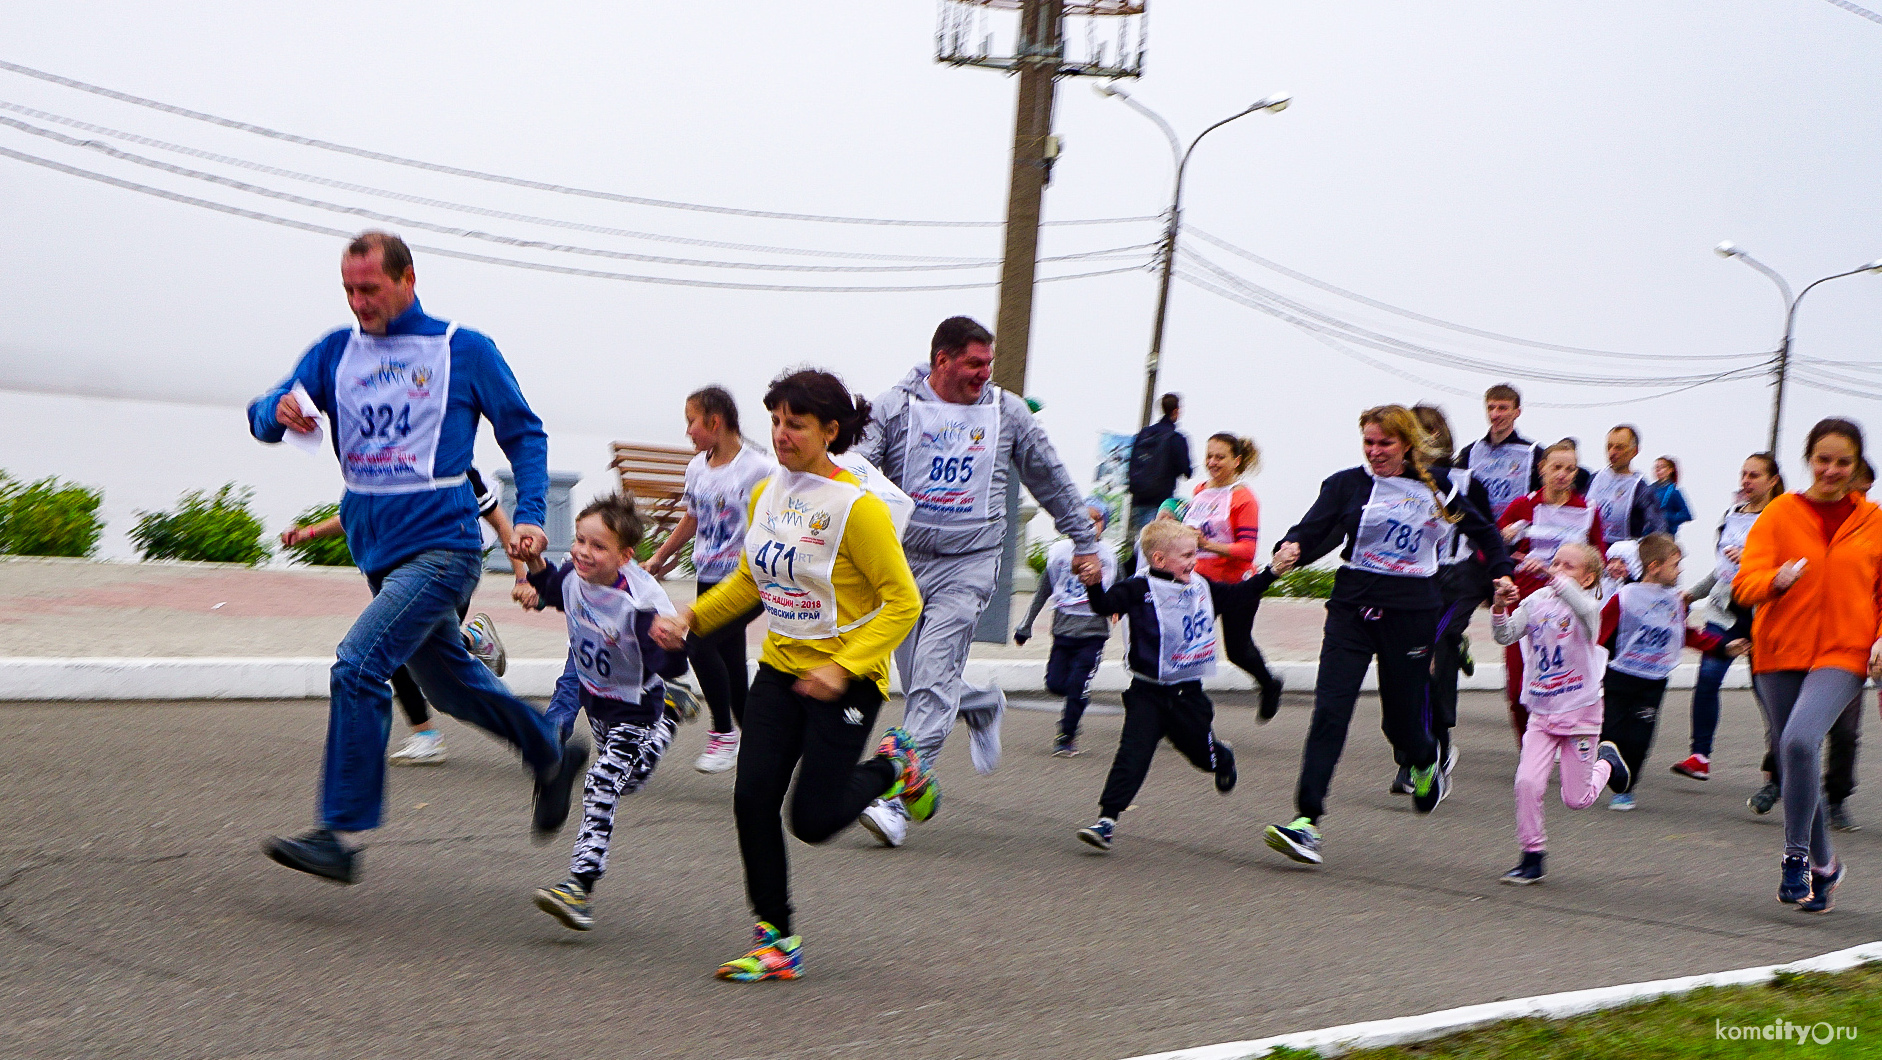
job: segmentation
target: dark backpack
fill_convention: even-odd
[[[1168,492],[1165,452],[1170,442],[1176,435],[1173,431],[1154,431],[1150,428],[1142,429],[1133,441],[1129,465],[1127,484],[1130,493],[1135,497],[1163,499],[1160,495]]]

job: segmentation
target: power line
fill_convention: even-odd
[[[1767,357],[1769,353],[1707,355],[1699,354],[1677,354],[1659,355],[1600,350],[1542,342],[1476,328],[1436,318],[1374,299],[1294,270],[1185,223],[1184,230],[1223,250],[1292,279],[1374,308],[1434,326],[1481,338],[1555,352],[1631,360],[1657,360],[1732,361],[1755,357]]]
[[[301,196],[149,158],[94,140],[82,140],[0,115],[0,124],[69,146],[84,148],[127,162],[248,193],[311,208],[356,216],[374,221],[524,249],[669,265],[765,271],[832,273],[914,273],[995,267],[1001,263],[996,258],[965,264],[868,265],[821,265],[724,261],[682,258],[547,242],[446,225]],[[1077,260],[1109,260],[1120,254],[1149,249],[1150,243],[1136,246],[1044,258],[1043,263]]]
[[[780,285],[691,279],[630,274],[527,261],[434,246],[412,244],[413,249],[461,260],[573,276],[673,286],[728,290],[817,293],[890,293],[976,290],[997,287],[997,281],[897,286],[834,286]],[[277,216],[141,184],[0,146],[0,155],[62,173],[191,206],[325,236],[351,240],[355,232]],[[1040,278],[1040,282],[1066,281],[1140,271],[1141,264]]]
[[[1806,373],[1797,372],[1790,377],[1800,384],[1814,389],[1867,400],[1882,400],[1882,393],[1855,390],[1819,380]]]
[[[1,100],[0,110],[159,150],[278,177],[418,205],[536,225],[566,229],[607,236],[756,253],[884,261],[915,261],[972,264],[984,259],[955,256],[905,255],[810,249],[712,240],[612,227],[511,212],[382,189],[224,155],[87,122]]]
[[[1877,23],[1882,23],[1882,14],[1859,6],[1846,0],[1826,0],[1831,4]]]
[[[145,98],[2,60],[2,70],[121,102],[293,144],[437,173],[565,195],[660,208],[782,220],[863,225],[963,228],[1003,228],[1005,221],[951,221],[869,218],[746,209],[650,198],[592,189],[584,189],[412,159],[303,136]],[[1135,223],[1159,220],[1157,215],[1127,217],[1077,219],[1041,222],[1049,226],[1069,226]]]

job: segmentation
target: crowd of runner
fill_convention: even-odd
[[[1399,768],[1389,788],[1429,815],[1451,789],[1459,675],[1475,672],[1470,617],[1482,606],[1505,653],[1510,724],[1521,755],[1512,786],[1521,861],[1501,879],[1528,885],[1545,878],[1544,793],[1555,771],[1566,806],[1632,810],[1671,674],[1688,646],[1704,653],[1691,700],[1691,752],[1672,771],[1707,781],[1723,678],[1733,658],[1749,655],[1770,749],[1753,811],[1785,810],[1779,900],[1823,913],[1845,872],[1828,833],[1847,828],[1864,679],[1882,672],[1882,531],[1859,427],[1839,418],[1815,424],[1804,447],[1809,486],[1787,493],[1775,453],[1750,455],[1699,582],[1683,592],[1678,527],[1693,519],[1671,456],[1638,473],[1639,430],[1614,426],[1599,471],[1583,469],[1573,438],[1542,446],[1516,433],[1521,395],[1502,384],[1484,394],[1488,433],[1458,449],[1441,410],[1385,404],[1357,416],[1361,464],[1328,475],[1312,505],[1261,560],[1258,501],[1243,481],[1260,460],[1253,441],[1225,431],[1206,439],[1203,478],[1181,499],[1174,485],[1194,472],[1175,394],[1132,447],[1128,509],[1081,495],[1025,399],[990,383],[995,336],[965,316],[941,322],[924,361],[872,402],[823,369],[791,369],[768,384],[769,456],[741,432],[735,395],[715,385],[690,394],[681,412],[696,453],[685,473],[684,516],[643,564],[634,558],[650,527],[629,494],[601,496],[579,511],[566,562],[544,563],[547,436],[490,339],[424,312],[409,249],[396,236],[370,231],[346,246],[340,271],[357,326],[328,334],[248,410],[251,433],[266,443],[317,431],[324,413],[347,488],[337,521],[288,531],[283,540],[342,533],[374,596],[337,651],[315,830],[263,844],[273,861],[344,884],[359,878],[359,835],[380,825],[394,691],[414,731],[392,764],[444,762],[426,702],[513,745],[534,773],[533,831],[544,842],[563,827],[581,783],[582,818],[566,879],[535,891],[535,904],[572,929],[588,930],[621,799],[643,787],[699,702],[679,677],[690,672],[711,720],[697,770],[735,773],[731,803],[755,927],[751,949],[717,969],[726,980],[795,978],[804,954],[793,924],[784,829],[814,845],[857,823],[889,848],[942,807],[934,762],[958,719],[967,723],[972,765],[983,774],[999,766],[1004,693],[966,680],[967,649],[999,584],[1010,491],[1023,483],[1061,533],[1015,640],[1024,644],[1041,609],[1053,608],[1046,687],[1066,700],[1051,754],[1078,755],[1081,719],[1114,622],[1125,618],[1125,723],[1085,844],[1108,851],[1163,739],[1228,795],[1237,783],[1236,754],[1214,731],[1214,708],[1203,688],[1221,653],[1258,683],[1260,722],[1275,716],[1283,691],[1251,635],[1262,594],[1296,567],[1338,553],[1291,820],[1266,828],[1266,844],[1296,862],[1323,863],[1328,796],[1366,673],[1376,669],[1383,729]],[[547,713],[516,698],[501,684],[502,650],[488,615],[465,616],[482,570],[482,516],[515,566],[517,603],[566,615],[569,657]],[[513,471],[517,499],[507,520],[470,463],[479,420],[488,422]],[[662,585],[689,543],[698,591],[693,607],[675,608]],[[891,659],[905,696],[901,719],[864,755],[891,687]],[[754,678],[746,660],[746,626],[762,613],[766,631]],[[1126,526],[1123,554],[1101,535],[1114,517]],[[594,749],[572,730],[585,711]]]

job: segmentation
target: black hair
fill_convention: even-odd
[[[725,428],[735,435],[740,434],[739,415],[736,403],[729,391],[714,384],[695,391],[687,397],[686,404],[697,406],[702,417],[709,416],[719,416]]]
[[[1160,408],[1165,418],[1179,411],[1181,404],[1180,396],[1175,393],[1165,393],[1160,400]]]
[[[807,368],[787,372],[775,378],[763,398],[763,406],[773,412],[781,407],[801,415],[810,415],[825,423],[835,422],[838,426],[837,434],[827,447],[829,454],[842,454],[855,443],[868,423],[871,405],[862,395],[850,393],[841,378],[827,371]]]
[[[969,345],[976,344],[992,345],[995,337],[985,327],[970,317],[956,316],[942,321],[935,330],[931,342],[931,364],[935,357],[943,353],[954,355],[959,353]]]

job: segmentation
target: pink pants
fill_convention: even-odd
[[[1546,849],[1544,800],[1550,773],[1559,753],[1561,768],[1561,795],[1563,803],[1572,810],[1585,809],[1595,802],[1609,778],[1611,767],[1598,759],[1599,733],[1561,735],[1548,732],[1534,723],[1525,731],[1514,787],[1515,791],[1517,834],[1524,852],[1540,852]]]

